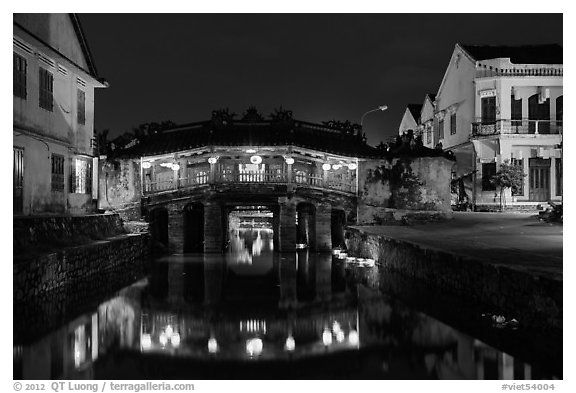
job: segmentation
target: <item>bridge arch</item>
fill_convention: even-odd
[[[331,209],[331,237],[332,247],[337,248],[345,248],[345,236],[346,216],[346,212],[342,209]]]
[[[204,205],[198,201],[193,203],[190,203],[184,206],[183,211],[183,253],[202,253],[204,250]]]
[[[169,242],[168,225],[169,219],[168,210],[164,207],[158,207],[153,209],[149,213],[149,224],[153,250],[157,252],[160,251],[166,251],[169,246]]]

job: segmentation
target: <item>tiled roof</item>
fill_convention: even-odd
[[[515,64],[563,64],[563,49],[561,45],[556,44],[538,45],[516,46],[482,46],[461,44],[461,47],[465,50],[476,60],[483,60],[499,58],[510,58],[510,61]]]
[[[420,123],[420,116],[423,105],[421,104],[408,104],[408,109],[411,113],[413,117],[416,121],[418,123]]]
[[[283,122],[264,121],[256,123],[251,123],[240,121],[234,121],[228,125],[217,124],[210,121],[181,126],[153,135],[144,137],[138,144],[126,149],[116,150],[109,156],[120,157],[136,157],[158,155],[206,146],[296,146],[339,155],[358,157],[364,157],[381,156],[380,151],[366,144],[357,135],[353,135],[321,125],[299,121]]]

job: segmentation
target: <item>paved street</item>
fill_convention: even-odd
[[[562,280],[563,270],[563,226],[539,221],[535,214],[517,213],[487,213],[455,212],[452,220],[446,222],[409,226],[370,226],[354,227],[369,233],[373,233],[404,241],[415,243],[428,248],[437,249],[483,260],[495,264],[531,272],[534,274]]]

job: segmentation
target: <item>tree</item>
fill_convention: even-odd
[[[504,205],[503,200],[504,191],[506,188],[517,189],[521,188],[523,180],[526,175],[523,171],[523,167],[515,165],[511,165],[507,159],[505,162],[500,165],[500,168],[495,175],[490,178],[490,183],[495,187],[499,188],[500,196],[500,210],[502,210]]]

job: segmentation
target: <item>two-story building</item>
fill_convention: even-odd
[[[106,87],[106,82],[99,78],[78,18],[75,14],[13,14],[13,213],[25,215],[66,213],[83,214],[94,210],[97,197],[97,178],[93,174],[97,168],[94,150],[94,89]]]
[[[442,143],[443,148],[454,153],[457,160],[456,177],[464,176],[469,200],[479,209],[493,207],[499,203],[498,190],[490,183],[490,179],[505,161],[522,167],[526,176],[521,188],[506,192],[507,205],[536,205],[550,201],[562,201],[562,148],[563,82],[562,47],[558,45],[545,45],[512,47],[498,46],[477,46],[456,44],[455,48],[439,88],[435,102],[433,144]]]

